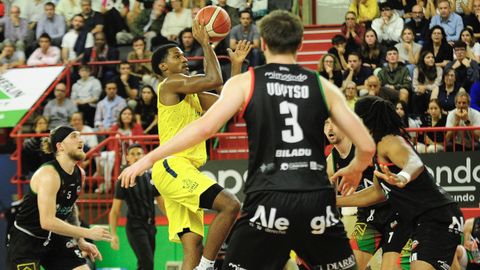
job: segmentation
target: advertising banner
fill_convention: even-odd
[[[425,154],[421,156],[429,171],[434,177],[438,185],[442,186],[457,201],[461,207],[480,207],[480,151],[474,152],[439,153],[433,154]],[[215,160],[209,162],[202,168],[202,172],[216,181],[221,185],[237,196],[242,202],[244,198],[243,187],[247,177],[247,172],[248,162],[245,160]]]
[[[0,128],[15,126],[48,88],[55,79],[60,75],[64,68],[63,66],[56,66],[54,67],[25,68],[11,69],[0,75]]]

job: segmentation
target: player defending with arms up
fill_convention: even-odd
[[[286,11],[274,11],[262,19],[259,27],[263,50],[268,64],[234,77],[226,83],[220,98],[204,116],[187,126],[168,142],[163,141],[161,145],[121,174],[123,186],[134,182],[135,177],[157,161],[180,152],[201,142],[219,130],[239,109],[244,108],[249,140],[249,174],[245,187],[246,197],[242,214],[232,235],[223,269],[282,269],[288,259],[292,249],[314,269],[326,269],[334,266],[340,269],[355,269],[355,260],[342,224],[335,209],[335,192],[326,175],[323,136],[323,124],[328,115],[356,146],[356,156],[349,165],[337,172],[334,177],[343,177],[340,187],[345,191],[358,185],[362,172],[369,164],[374,153],[374,144],[366,129],[348,107],[338,88],[314,72],[303,68],[296,63],[296,53],[301,45],[303,34],[303,27],[299,18]]]
[[[37,170],[30,181],[30,191],[23,200],[21,208],[9,233],[10,234],[7,256],[7,270],[40,269],[40,265],[47,269],[62,269],[89,270],[81,251],[86,252],[93,260],[96,256],[101,260],[101,255],[96,246],[85,241],[84,238],[95,240],[110,241],[111,237],[107,230],[99,227],[87,228],[80,227],[74,205],[80,191],[83,179],[83,171],[77,164],[85,158],[85,154],[83,150],[83,142],[78,131],[68,126],[59,126],[50,132],[49,142],[45,144],[46,151],[55,153],[55,160],[46,163]],[[78,226],[72,225],[65,221],[71,216],[76,219]]]

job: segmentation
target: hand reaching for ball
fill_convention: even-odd
[[[210,42],[208,33],[207,32],[204,25],[201,25],[198,20],[194,20],[193,23],[192,31],[193,33],[193,37],[198,41],[201,46],[209,46],[209,42]]]

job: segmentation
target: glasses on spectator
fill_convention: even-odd
[[[356,18],[354,17],[347,17],[344,19],[349,20],[356,20]]]

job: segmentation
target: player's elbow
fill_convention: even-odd
[[[40,217],[40,225],[43,230],[49,231],[53,231],[54,224],[54,220],[51,218],[44,218]]]

